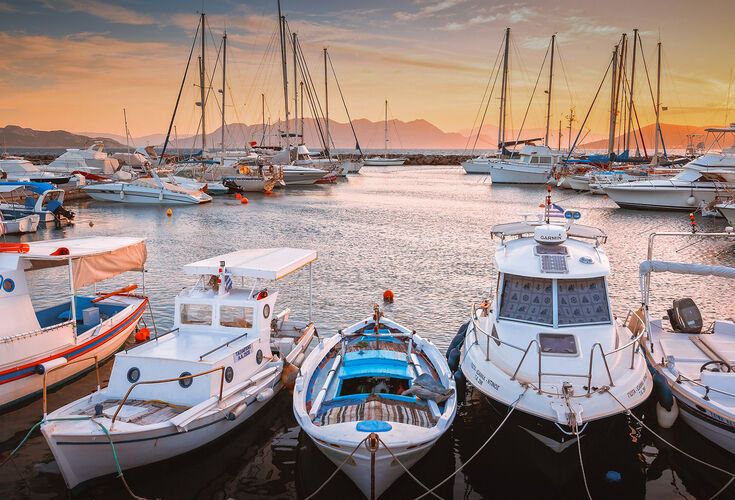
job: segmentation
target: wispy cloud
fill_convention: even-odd
[[[0,13],[12,13],[19,12],[17,11],[19,10],[9,3],[0,1]]]
[[[44,3],[46,7],[53,9],[85,13],[103,19],[112,23],[135,25],[149,25],[156,24],[156,20],[152,16],[135,11],[121,6],[108,3],[98,0],[45,0]]]
[[[428,17],[446,10],[450,9],[466,2],[468,0],[440,0],[429,3],[421,2],[413,2],[422,4],[424,5],[417,11],[411,12],[399,11],[394,14],[395,18],[402,21],[410,21],[421,18]]]
[[[498,22],[502,22],[506,24],[514,24],[526,22],[538,17],[539,13],[534,8],[516,4],[511,5],[500,5],[487,9],[480,10],[477,14],[465,21],[459,22],[456,21],[450,22],[437,29],[444,31],[461,31],[472,26],[483,25]]]

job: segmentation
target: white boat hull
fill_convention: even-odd
[[[286,186],[303,185],[310,185],[314,184],[319,180],[323,178],[327,175],[327,171],[319,171],[319,169],[298,170],[285,168],[284,169],[284,181]]]
[[[683,210],[694,211],[703,201],[706,206],[714,201],[716,197],[728,189],[734,189],[735,185],[716,185],[709,183],[693,183],[670,180],[668,181],[640,181],[615,184],[603,187],[604,191],[615,203],[624,208],[661,209]]]
[[[731,226],[735,226],[735,204],[728,204],[724,205],[718,205],[717,208],[719,211],[726,219]]]
[[[352,174],[358,174],[363,166],[363,162],[359,160],[345,160],[341,162],[341,176],[346,176]]]
[[[489,162],[487,161],[468,160],[462,163],[463,168],[467,174],[478,174],[489,175],[490,171]]]
[[[570,189],[577,191],[590,191],[590,182],[589,177],[585,176],[568,176],[564,178]]]
[[[200,192],[195,195],[162,189],[123,185],[120,183],[112,183],[108,184],[97,184],[84,187],[83,190],[94,200],[101,201],[134,204],[154,205],[185,204],[199,204],[209,202],[213,199],[205,193]]]
[[[0,220],[0,235],[9,234],[25,233],[36,232],[39,225],[40,219],[39,215],[33,214],[15,219],[10,219]]]
[[[490,161],[488,164],[490,174],[493,184],[546,184],[550,175],[551,167],[542,167],[526,165],[519,162],[497,161]]]
[[[406,159],[404,158],[389,158],[375,157],[373,158],[367,158],[363,161],[364,166],[380,167],[387,166],[401,166],[405,163]]]

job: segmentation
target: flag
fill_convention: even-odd
[[[228,292],[231,290],[233,285],[232,276],[230,273],[225,273],[224,278],[225,291]]]
[[[554,203],[553,202],[549,208],[549,217],[552,218],[558,218],[565,219],[565,210],[560,206]]]

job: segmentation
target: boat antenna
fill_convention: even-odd
[[[550,219],[551,197],[551,193],[552,189],[550,185],[546,185],[547,191],[547,193],[545,207],[545,223],[548,224],[550,223]]]

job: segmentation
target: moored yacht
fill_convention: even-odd
[[[37,182],[47,182],[57,184],[63,184],[69,182],[71,175],[57,174],[40,170],[38,166],[25,159],[17,157],[9,157],[7,158],[0,158],[0,177],[4,172],[6,180],[14,181]]]
[[[428,340],[421,337],[414,331],[384,317],[376,304],[373,315],[320,342],[305,360],[295,384],[293,408],[298,423],[320,450],[354,482],[367,498],[376,499],[397,479],[424,456],[451,425],[455,417],[457,397],[454,378],[442,353]]]
[[[615,203],[624,208],[665,209],[692,211],[702,204],[709,205],[718,197],[726,196],[735,189],[735,144],[718,152],[709,152],[693,160],[682,167],[682,171],[668,179],[645,180],[619,183],[603,186],[604,191]],[[735,123],[727,127],[705,129],[709,133],[716,134],[716,143],[730,133],[735,139]]]
[[[488,158],[488,172],[493,184],[503,184],[507,183],[520,184],[546,184],[551,176],[552,168],[558,163],[560,155],[555,153],[547,146],[539,146],[528,144],[522,147],[517,158]]]
[[[735,201],[731,201],[716,205],[717,210],[721,213],[723,217],[725,217],[728,222],[731,226],[735,226]]]
[[[100,141],[96,141],[93,145],[86,149],[69,149],[42,169],[47,172],[62,173],[66,174],[77,171],[81,171],[99,175],[111,175],[118,171],[120,165],[118,160],[107,155],[104,151],[104,144]]]
[[[175,298],[173,330],[151,336],[151,340],[116,354],[108,386],[45,415],[41,428],[69,489],[93,478],[175,457],[215,440],[252,417],[291,379],[316,331],[313,323],[292,321],[287,310],[276,313],[277,292],[263,288],[264,281],[274,281],[311,264],[318,257],[315,251],[290,248],[267,248],[237,251],[185,265],[184,272],[197,278],[197,282],[179,293]],[[249,281],[249,286],[237,287],[241,279]]]
[[[137,204],[198,204],[212,202],[212,197],[198,189],[191,189],[184,186],[164,181],[158,176],[155,170],[150,170],[151,177],[142,177],[130,182],[104,182],[85,186],[83,190],[95,200],[102,201]]]
[[[613,315],[608,291],[609,261],[601,246],[607,236],[599,229],[574,223],[579,217],[579,212],[566,212],[567,223],[551,223],[549,195],[545,218],[493,226],[490,233],[501,241],[495,252],[498,288],[496,296],[473,309],[461,350],[461,369],[467,380],[496,406],[516,409],[517,424],[557,453],[566,450],[588,427],[624,411],[612,395],[632,409],[648,398],[652,387],[644,359],[638,349],[638,339],[624,323]]]

